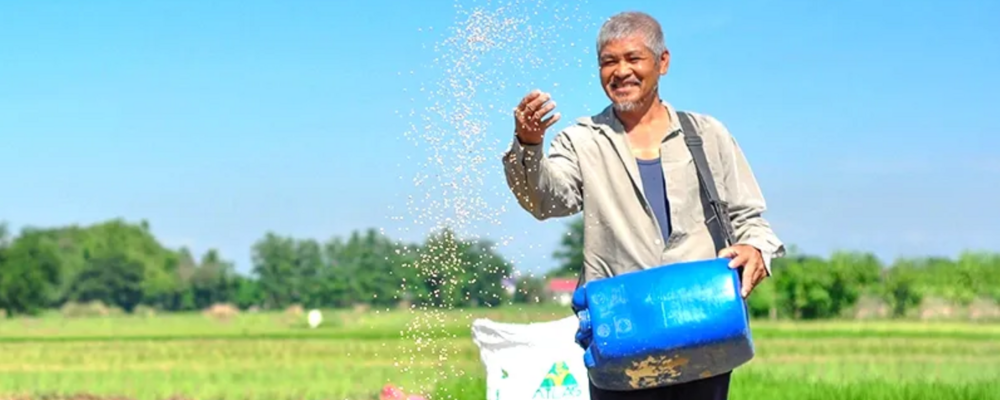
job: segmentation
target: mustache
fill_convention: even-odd
[[[640,84],[641,82],[640,80],[634,77],[629,78],[612,80],[611,84],[613,86],[618,86],[630,84]]]

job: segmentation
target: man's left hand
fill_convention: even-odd
[[[763,258],[760,250],[752,246],[743,244],[738,244],[727,248],[720,250],[719,257],[730,258],[731,260],[729,264],[730,268],[738,268],[743,267],[742,278],[742,298],[747,298],[757,284],[759,284],[767,275]]]

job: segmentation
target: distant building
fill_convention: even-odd
[[[547,288],[548,293],[554,301],[564,306],[569,306],[571,303],[573,294],[577,286],[577,279],[573,278],[553,278],[548,281]]]

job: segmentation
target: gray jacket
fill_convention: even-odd
[[[684,142],[675,109],[665,102],[673,124],[660,149],[670,208],[671,234],[664,244],[656,218],[644,208],[640,195],[644,195],[636,161],[629,148],[623,127],[610,106],[598,115],[578,119],[575,124],[558,133],[552,140],[548,156],[544,156],[540,145],[522,145],[515,137],[503,160],[507,183],[521,207],[540,220],[584,213],[583,282],[672,263],[716,258],[721,247],[712,237],[706,224],[705,206],[692,156]],[[750,245],[762,251],[769,274],[771,258],[784,255],[784,247],[763,216],[766,204],[755,178],[739,146],[722,123],[708,115],[689,113],[702,137],[706,154],[721,199],[728,203],[737,242]]]

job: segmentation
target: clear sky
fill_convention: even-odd
[[[503,182],[499,157],[513,135],[509,111],[532,86],[552,92],[564,117],[558,129],[607,105],[595,75],[594,42],[600,21],[620,10],[645,10],[662,21],[673,62],[660,94],[678,108],[712,114],[726,124],[746,151],[770,204],[768,216],[781,238],[807,252],[825,255],[839,248],[869,250],[888,260],[901,255],[953,255],[964,249],[1000,248],[1000,2],[984,0],[944,1],[603,1],[577,2],[451,1],[107,1],[95,2],[0,2],[0,217],[17,230],[26,225],[88,224],[112,218],[148,219],[156,236],[170,246],[185,245],[200,253],[214,246],[246,272],[250,263],[250,246],[267,231],[323,240],[358,229],[381,228],[392,237],[417,241],[457,203],[467,230],[504,242],[500,250],[526,271],[553,267],[550,256],[567,221],[536,222],[516,207]],[[434,149],[440,150],[437,166],[425,164]],[[450,36],[460,44],[433,49]]]

